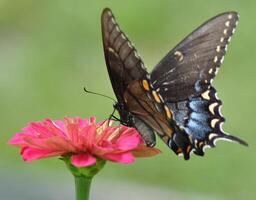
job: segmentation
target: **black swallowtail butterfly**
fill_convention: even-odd
[[[222,62],[227,49],[227,45],[234,32],[238,19],[238,14],[235,12],[228,12],[220,14],[206,22],[189,35],[165,56],[156,66],[150,74],[147,72],[143,62],[132,44],[127,37],[120,29],[110,9],[106,8],[102,14],[102,30],[104,51],[107,68],[114,91],[118,101],[114,107],[119,111],[121,123],[136,128],[140,133],[148,146],[154,146],[156,142],[155,131],[165,143],[177,154],[183,154],[185,159],[189,159],[190,152],[194,152],[197,155],[204,156],[204,147],[214,147],[216,140],[220,139],[224,140],[235,141],[246,146],[248,144],[237,137],[229,135],[223,132],[221,128],[224,119],[220,113],[220,107],[222,103],[216,96],[216,91],[211,83],[219,68]]]

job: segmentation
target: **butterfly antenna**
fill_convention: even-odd
[[[103,94],[90,91],[85,88],[87,87],[84,87],[84,91],[87,93],[96,95],[105,97],[106,98],[110,99],[116,103],[116,100],[108,96]]]

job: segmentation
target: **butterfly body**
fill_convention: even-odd
[[[103,45],[107,67],[111,82],[118,101],[114,106],[118,111],[120,115],[120,120],[122,124],[136,128],[140,133],[148,146],[154,146],[156,142],[155,133],[177,154],[183,154],[185,159],[189,159],[190,153],[193,152],[198,155],[204,155],[204,148],[207,146],[214,147],[217,139],[224,139],[238,142],[245,145],[247,144],[239,138],[226,134],[222,131],[221,126],[224,120],[219,111],[222,102],[216,97],[216,91],[211,84],[214,77],[217,72],[225,54],[226,48],[238,20],[238,15],[234,12],[223,13],[208,21],[194,31],[165,56],[156,66],[151,73],[148,73],[141,58],[129,40],[117,24],[113,15],[109,9],[105,9],[102,14],[102,25]]]

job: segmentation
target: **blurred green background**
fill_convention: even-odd
[[[218,95],[223,101],[222,113],[226,117],[225,130],[248,141],[251,147],[246,148],[239,145],[225,142],[219,142],[217,148],[208,150],[204,158],[193,156],[188,162],[173,154],[162,142],[158,141],[158,147],[164,152],[159,156],[148,159],[139,160],[133,165],[121,165],[108,163],[103,171],[95,178],[95,185],[104,182],[110,189],[111,197],[115,200],[115,183],[129,184],[123,192],[124,199],[129,198],[128,194],[135,184],[138,189],[138,199],[145,198],[150,199],[151,193],[146,188],[159,188],[168,193],[159,193],[159,199],[193,199],[189,196],[201,196],[212,199],[255,199],[256,195],[256,155],[256,140],[254,122],[256,96],[255,91],[256,80],[255,75],[256,41],[255,37],[256,33],[256,1],[250,0],[245,1],[237,0],[229,1],[217,0],[213,1],[197,0],[190,1],[180,0],[131,0],[127,1],[79,0],[72,1],[66,0],[11,0],[0,0],[0,115],[0,153],[1,157],[0,166],[0,200],[25,199],[72,199],[73,183],[72,177],[67,170],[62,162],[55,158],[37,161],[30,164],[24,163],[18,153],[18,149],[6,145],[8,139],[30,121],[37,121],[47,117],[58,119],[68,115],[86,117],[94,115],[100,120],[107,118],[112,111],[112,102],[104,98],[83,93],[83,86],[87,86],[88,89],[114,97],[104,60],[101,37],[100,20],[101,11],[105,7],[111,7],[121,27],[135,45],[150,70],[173,47],[190,32],[206,20],[221,12],[232,10],[240,12],[240,20],[236,33],[229,46],[227,55],[220,71],[214,82],[218,91]],[[103,192],[95,187],[95,195]],[[188,196],[175,197],[174,193]]]

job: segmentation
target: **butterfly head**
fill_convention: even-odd
[[[117,102],[117,104],[116,102],[113,106],[115,110],[117,110],[120,116],[120,120],[121,124],[128,126],[133,126],[133,119],[131,114],[125,105],[125,104]]]

